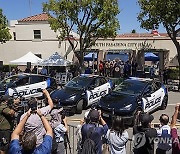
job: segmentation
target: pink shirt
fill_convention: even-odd
[[[177,133],[177,129],[176,128],[172,128],[171,130],[172,142],[172,154],[179,154],[180,152],[180,145],[179,138]]]

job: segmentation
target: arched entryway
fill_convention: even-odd
[[[153,54],[158,55],[159,59],[159,63],[158,63],[160,78],[161,76],[161,75],[165,67],[167,67],[169,59],[169,50],[163,49],[147,49],[145,50],[139,50],[137,53],[137,57],[136,57],[138,64],[138,70],[142,72],[144,72],[145,66],[145,53],[155,53]]]

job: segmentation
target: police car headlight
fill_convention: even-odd
[[[71,96],[70,98],[66,99],[66,101],[74,101],[76,96]]]
[[[120,111],[125,110],[130,110],[132,106],[132,104],[128,104],[130,105],[127,105],[119,110],[122,110]]]

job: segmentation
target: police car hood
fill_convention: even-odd
[[[130,104],[132,104],[133,108],[136,106],[136,100],[137,96],[136,95],[132,95],[125,93],[117,93],[111,92],[111,93],[102,98],[101,99],[99,105],[99,106],[103,111],[103,109],[105,110],[109,110],[109,111],[113,109],[114,109],[115,112],[117,112],[124,107]]]
[[[80,95],[83,91],[83,89],[79,89],[73,88],[64,87],[63,89],[56,90],[51,94],[51,98],[53,99],[57,99],[64,100],[72,96],[76,95]]]

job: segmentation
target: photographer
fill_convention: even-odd
[[[180,112],[179,114],[180,108],[180,104],[176,104],[174,115],[172,116],[171,125],[171,129],[172,143],[172,154],[179,154],[180,152],[180,148],[179,137],[177,133],[176,122],[178,118],[179,120]]]
[[[21,141],[22,146],[21,146],[19,141],[20,135],[28,119],[31,115],[32,113],[30,108],[29,111],[26,113],[25,114],[24,118],[22,119],[13,132],[11,137],[11,141],[9,150],[9,154],[47,154],[51,154],[52,142],[53,133],[52,129],[47,120],[41,112],[40,110],[37,110],[37,114],[41,120],[43,124],[46,131],[43,142],[37,148],[36,145],[36,139],[37,141],[36,133],[35,135],[32,131],[23,134]]]
[[[90,140],[94,141],[95,145],[95,153],[97,154],[101,154],[102,152],[102,139],[101,139],[104,134],[105,136],[108,130],[108,127],[106,123],[101,116],[101,111],[95,110],[97,109],[92,109],[91,111],[90,109],[89,115],[88,115],[90,119],[90,121],[89,123],[85,123],[82,127],[81,129],[82,139],[82,143],[83,147],[82,152],[84,151],[93,150],[87,145],[85,146],[84,144],[86,139],[92,139]],[[99,122],[101,125],[103,126],[99,126]],[[90,149],[85,149],[85,148],[89,148]]]
[[[0,153],[2,154],[7,152],[10,139],[11,134],[13,127],[13,123],[15,111],[8,106],[8,103],[10,99],[10,97],[5,95],[1,98],[0,107]]]
[[[151,124],[154,119],[153,115],[152,115],[145,113],[141,113],[143,114],[139,114],[139,118],[141,125],[134,125],[133,129],[134,141],[134,154],[153,154],[154,152],[154,145],[153,138],[157,137],[157,132],[155,128],[152,128],[152,124]]]
[[[65,147],[66,146],[64,145],[68,143],[65,143],[65,135],[68,135],[66,134],[68,129],[67,122],[67,120],[64,112],[62,108],[60,109],[53,109],[50,114],[51,116],[51,125],[54,131],[54,134],[55,140],[53,141],[57,143],[53,145],[56,145],[56,147],[53,147],[53,153],[55,153],[60,154],[58,153],[64,154],[65,152],[65,148],[66,148],[67,151],[67,147]]]
[[[24,131],[27,132],[33,131],[36,134],[37,138],[36,146],[40,145],[43,141],[43,136],[44,136],[46,132],[43,126],[43,124],[40,118],[35,112],[37,109],[37,102],[36,98],[33,98],[33,97],[29,100],[28,104],[31,109],[33,114],[31,114],[31,115],[28,119],[25,125]],[[53,103],[48,91],[45,89],[44,88],[43,93],[46,97],[48,99],[48,103],[49,105],[45,107],[43,107],[39,109],[44,116],[45,116],[50,113],[50,112],[53,107]],[[21,117],[21,121],[25,116],[26,114],[23,114]]]

